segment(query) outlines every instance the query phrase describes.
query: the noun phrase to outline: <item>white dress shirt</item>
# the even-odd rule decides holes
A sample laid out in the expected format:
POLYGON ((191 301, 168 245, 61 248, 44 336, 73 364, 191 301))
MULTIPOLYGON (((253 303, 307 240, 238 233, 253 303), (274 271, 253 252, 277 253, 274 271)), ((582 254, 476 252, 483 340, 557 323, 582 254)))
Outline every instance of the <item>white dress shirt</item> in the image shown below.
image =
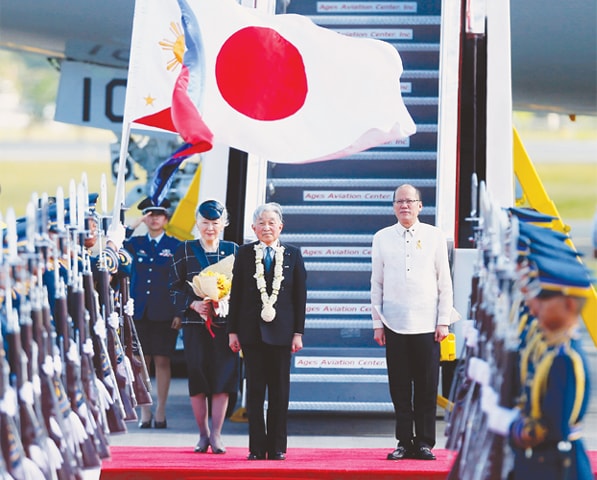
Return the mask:
POLYGON ((449 325, 453 302, 453 293, 446 239, 439 228, 418 221, 407 230, 399 223, 378 231, 373 237, 372 254, 371 296, 373 328, 381 328, 384 324, 393 331, 400 334, 417 334, 434 332, 437 325, 449 325))

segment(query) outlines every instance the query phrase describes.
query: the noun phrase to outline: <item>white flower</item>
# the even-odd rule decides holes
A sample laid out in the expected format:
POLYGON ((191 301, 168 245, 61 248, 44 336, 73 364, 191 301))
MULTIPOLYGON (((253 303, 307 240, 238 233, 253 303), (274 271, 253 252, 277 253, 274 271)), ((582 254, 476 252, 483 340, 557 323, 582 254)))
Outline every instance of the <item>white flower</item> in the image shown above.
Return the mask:
POLYGON ((261 294, 262 306, 261 316, 264 321, 269 322, 273 321, 276 315, 276 311, 274 307, 277 300, 279 291, 283 280, 283 262, 284 246, 271 247, 275 250, 275 256, 274 275, 272 285, 272 295, 267 295, 266 283, 264 273, 264 266, 262 261, 264 256, 264 247, 261 243, 254 245, 255 255, 256 272, 255 274, 256 284, 261 294))

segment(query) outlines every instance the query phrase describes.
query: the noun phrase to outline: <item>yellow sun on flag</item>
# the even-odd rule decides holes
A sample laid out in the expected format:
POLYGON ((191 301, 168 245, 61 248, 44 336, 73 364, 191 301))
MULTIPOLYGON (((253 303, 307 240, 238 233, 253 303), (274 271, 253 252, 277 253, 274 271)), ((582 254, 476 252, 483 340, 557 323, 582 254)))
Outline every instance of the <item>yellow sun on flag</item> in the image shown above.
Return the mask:
POLYGON ((172 70, 176 69, 181 65, 182 65, 185 48, 184 33, 180 25, 174 22, 170 22, 170 30, 173 36, 174 40, 170 39, 164 39, 158 43, 164 50, 172 51, 174 57, 167 61, 167 70, 172 70))

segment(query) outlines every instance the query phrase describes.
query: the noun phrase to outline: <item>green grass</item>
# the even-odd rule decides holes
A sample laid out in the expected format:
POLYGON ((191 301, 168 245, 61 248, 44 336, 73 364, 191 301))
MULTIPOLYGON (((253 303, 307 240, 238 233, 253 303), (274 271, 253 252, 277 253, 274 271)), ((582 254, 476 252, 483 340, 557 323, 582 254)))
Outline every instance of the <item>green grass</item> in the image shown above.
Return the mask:
MULTIPOLYGON (((46 193, 50 196, 54 196, 59 186, 63 189, 65 197, 69 197, 69 186, 71 179, 77 184, 81 182, 82 174, 86 174, 90 193, 100 193, 101 183, 101 175, 105 173, 107 180, 107 204, 110 212, 113 204, 115 189, 111 179, 110 163, 108 158, 102 161, 86 161, 82 162, 54 160, 0 161, 0 213, 5 216, 8 208, 12 206, 17 217, 25 215, 27 203, 31 200, 34 191, 39 196, 46 193)), ((127 190, 132 186, 127 185, 127 190)))
MULTIPOLYGON (((114 188, 111 181, 109 159, 81 162, 53 160, 0 161, 0 212, 5 214, 8 207, 13 206, 18 217, 24 214, 26 205, 33 193, 54 195, 58 186, 62 186, 67 197, 69 183, 72 178, 78 183, 83 172, 87 174, 90 191, 99 192, 101 173, 107 174, 108 182, 108 205, 111 206, 114 195, 114 188)), ((549 196, 556 205, 563 220, 591 219, 597 205, 597 162, 594 163, 561 163, 556 164, 548 163, 536 165, 537 171, 549 196)))
MULTIPOLYGON (((101 175, 105 173, 108 180, 108 198, 113 199, 114 190, 110 180, 110 166, 108 160, 104 162, 44 161, 0 161, 0 211, 5 215, 8 208, 13 207, 17 216, 24 215, 26 206, 34 192, 41 196, 44 192, 53 197, 60 185, 63 189, 66 198, 69 194, 69 185, 71 178, 77 183, 80 183, 84 171, 87 175, 90 192, 99 192, 101 175)), ((107 203, 111 206, 112 200, 107 203)))
POLYGON ((547 163, 534 165, 548 195, 555 204, 560 214, 564 220, 571 220, 592 218, 597 204, 597 163, 571 163, 555 164, 547 163))

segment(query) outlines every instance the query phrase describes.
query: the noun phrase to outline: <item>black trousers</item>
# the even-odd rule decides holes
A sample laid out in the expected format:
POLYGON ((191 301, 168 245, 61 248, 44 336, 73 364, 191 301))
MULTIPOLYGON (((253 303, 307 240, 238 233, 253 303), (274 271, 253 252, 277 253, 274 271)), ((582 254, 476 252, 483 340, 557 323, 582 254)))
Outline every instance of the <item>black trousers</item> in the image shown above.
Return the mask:
POLYGON ((257 454, 286 452, 287 446, 287 418, 289 399, 291 351, 291 346, 277 346, 261 343, 257 344, 243 345, 243 352, 246 370, 247 382, 247 409, 249 428, 249 451, 257 454), (264 418, 264 406, 266 391, 268 397, 267 422, 264 418))
POLYGON ((386 356, 390 393, 395 410, 396 424, 396 439, 402 444, 406 446, 413 442, 415 446, 425 445, 431 448, 436 444, 436 408, 438 388, 440 355, 440 344, 434 340, 435 333, 405 335, 396 333, 385 327, 386 341, 386 356))

